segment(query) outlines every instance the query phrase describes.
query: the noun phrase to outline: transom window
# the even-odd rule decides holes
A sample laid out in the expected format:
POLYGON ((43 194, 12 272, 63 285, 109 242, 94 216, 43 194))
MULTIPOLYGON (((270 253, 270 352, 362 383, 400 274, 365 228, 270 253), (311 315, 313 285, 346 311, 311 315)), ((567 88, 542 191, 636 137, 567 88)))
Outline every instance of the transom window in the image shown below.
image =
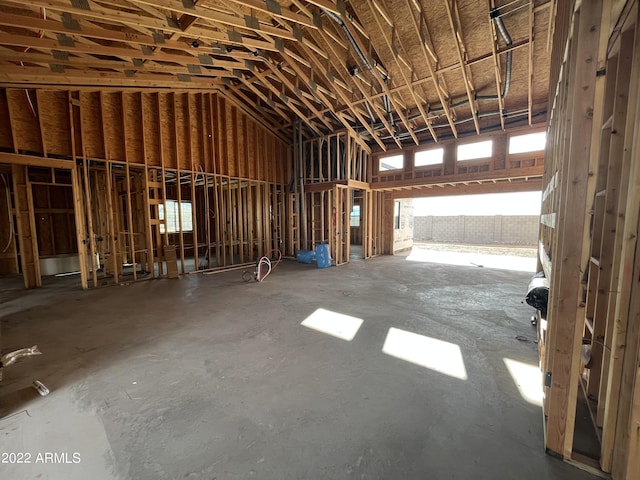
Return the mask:
POLYGON ((487 158, 492 156, 492 140, 483 141, 467 144, 457 146, 457 160, 461 161, 478 159, 487 158))

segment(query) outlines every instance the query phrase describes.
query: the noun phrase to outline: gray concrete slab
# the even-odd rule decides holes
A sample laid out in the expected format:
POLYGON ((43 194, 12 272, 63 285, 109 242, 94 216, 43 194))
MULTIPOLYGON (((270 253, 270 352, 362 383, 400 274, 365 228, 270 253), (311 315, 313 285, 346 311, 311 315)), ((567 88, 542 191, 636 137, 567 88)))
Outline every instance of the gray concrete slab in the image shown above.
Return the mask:
MULTIPOLYGON (((31 464, 0 464, 1 478, 100 479, 492 479, 579 480, 593 477, 544 453, 540 408, 523 397, 504 360, 537 366, 536 344, 515 338, 535 339, 529 320, 532 310, 521 303, 530 273, 410 261, 396 255, 324 269, 284 261, 263 283, 243 283, 240 271, 214 275, 191 275, 175 280, 158 280, 88 291, 68 290, 62 280, 36 292, 15 291, 2 297, 3 351, 38 344, 43 354, 6 369, 0 392, 0 452, 29 452, 31 464), (300 325, 319 308, 362 320, 351 341, 300 325), (28 386, 36 378, 52 389, 48 397, 37 397, 28 386), (67 463, 36 462, 42 453, 58 453, 67 463), (446 356, 431 364, 438 348, 446 356)), ((328 314, 313 317, 326 322, 327 329, 359 325, 360 321, 328 314)))

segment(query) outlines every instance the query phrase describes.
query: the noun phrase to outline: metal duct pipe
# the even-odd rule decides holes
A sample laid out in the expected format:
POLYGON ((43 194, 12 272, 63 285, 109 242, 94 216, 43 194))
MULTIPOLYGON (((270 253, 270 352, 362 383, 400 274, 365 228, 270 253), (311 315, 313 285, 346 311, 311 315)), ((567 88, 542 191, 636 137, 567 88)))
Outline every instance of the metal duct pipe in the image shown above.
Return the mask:
POLYGON ((512 40, 508 32, 505 27, 501 17, 498 15, 497 10, 494 9, 490 14, 500 34, 507 45, 509 46, 512 44, 512 40))
MULTIPOLYGON (((368 70, 372 72, 372 67, 358 46, 350 32, 341 18, 333 13, 323 9, 322 11, 330 18, 340 26, 358 57, 368 70)), ((506 63, 505 82, 501 95, 488 95, 484 96, 478 95, 474 96, 476 100, 494 100, 500 98, 506 98, 509 92, 512 75, 512 56, 513 52, 511 50, 506 53, 506 63)), ((513 42, 499 14, 498 8, 490 10, 490 18, 494 23, 498 32, 507 46, 511 46, 513 42)), ((385 95, 383 99, 385 109, 389 117, 390 125, 394 124, 389 97, 385 95)), ((469 103, 469 99, 465 99, 450 106, 452 108, 462 106, 469 103)), ((376 131, 385 128, 383 124, 380 123, 373 126, 373 130, 376 131)), ((490 112, 487 114, 478 115, 478 118, 495 115, 497 112, 490 112)), ((405 138, 410 135, 407 131, 397 135, 400 138, 405 138)), ((444 108, 430 110, 430 113, 437 113, 444 112, 444 108)), ((465 119, 454 122, 454 124, 464 123, 473 119, 465 119)), ((371 107, 365 102, 371 118, 374 118, 372 114, 371 107)), ((416 115, 409 118, 409 121, 417 119, 422 115, 416 115)), ((416 133, 423 132, 425 128, 413 131, 416 133)), ((434 128, 440 128, 440 125, 433 125, 434 128)), ((388 136, 381 138, 386 139, 394 137, 388 136)))
MULTIPOLYGON (((469 104, 469 99, 465 98, 457 102, 450 104, 449 108, 454 108, 469 104)), ((444 108, 438 108, 436 109, 429 109, 428 114, 435 113, 443 113, 445 112, 444 108)), ((422 118, 422 115, 418 113, 408 117, 408 122, 422 118)), ((373 131, 384 129, 384 124, 377 124, 373 126, 373 131)), ((477 99, 497 99, 497 96, 476 96, 477 99)), ((482 118, 485 116, 491 116, 500 112, 490 112, 487 114, 478 114, 478 118, 482 118)), ((455 124, 464 123, 468 121, 472 121, 474 117, 470 117, 467 119, 460 120, 453 123, 455 124)), ((448 126, 448 124, 441 125, 431 125, 435 128, 440 128, 448 126)), ((410 136, 409 132, 404 132, 401 134, 403 138, 410 136)), ((418 130, 414 130, 415 133, 425 131, 425 127, 418 130)), ((508 116, 505 111, 505 118, 508 116)), ((509 61, 508 63, 509 67, 511 65, 509 61)), ((509 79, 511 73, 509 70, 509 79)), ((390 137, 382 137, 385 138, 392 138, 390 137)))
MULTIPOLYGON (((397 137, 402 140, 410 138, 410 134, 408 132, 404 132, 394 137, 389 135, 380 138, 383 140, 392 140, 397 137)), ((524 116, 528 114, 528 110, 527 109, 506 115, 505 118, 512 118, 524 116)), ((479 118, 483 118, 487 117, 496 116, 501 113, 498 111, 479 114, 479 118)), ((458 120, 453 123, 456 125, 473 121, 473 117, 469 117, 467 118, 458 120)), ((418 134, 428 131, 428 127, 422 127, 413 131, 418 134)), ((448 124, 432 125, 433 129, 449 127, 448 122, 448 124)), ((546 112, 540 112, 533 115, 532 118, 536 118, 540 116, 546 115, 546 112)), ((485 127, 488 129, 501 127, 501 124, 497 124, 493 126, 485 127)), ((514 120, 510 122, 505 122, 505 125, 517 122, 519 120, 514 120)))
MULTIPOLYGON (((507 96, 510 87, 512 70, 512 52, 511 50, 507 52, 506 65, 505 82, 502 95, 503 98, 507 96)), ((512 40, 505 26, 501 17, 497 16, 494 18, 494 22, 500 34, 508 47, 512 45, 512 40)))
MULTIPOLYGON (((475 100, 494 100, 500 98, 506 98, 509 92, 512 75, 513 52, 511 50, 506 53, 506 63, 505 82, 501 95, 476 95, 475 100)), ((350 32, 340 17, 329 11, 323 9, 322 11, 335 22, 339 24, 360 60, 370 72, 372 68, 358 46, 350 32)), ((494 22, 498 32, 507 46, 512 45, 512 40, 497 9, 490 10, 490 18, 494 22)), ((383 98, 386 111, 389 116, 390 122, 393 126, 393 118, 388 97, 385 95, 383 98)), ((469 103, 468 98, 449 106, 452 108, 462 106, 469 103)), ((374 131, 380 130, 386 128, 380 123, 373 126, 374 131)), ((444 108, 430 110, 429 113, 439 113, 444 112, 444 108)), ((410 135, 407 131, 399 134, 399 138, 405 138, 410 135)), ((370 106, 365 102, 371 118, 374 118, 370 106)), ((422 115, 416 115, 409 118, 409 121, 417 119, 422 115)), ((488 115, 479 115, 479 119, 485 116, 491 116, 495 114, 492 112, 488 115)), ((464 120, 462 121, 454 122, 454 124, 463 123, 470 120, 464 120)), ((415 134, 424 130, 424 128, 419 130, 414 130, 415 134)), ((434 125, 433 128, 440 128, 440 125, 434 125)), ((392 138, 388 136, 382 139, 392 138)))
MULTIPOLYGON (((450 108, 455 108, 469 103, 468 99, 464 99, 450 105, 450 108)), ((408 121, 412 121, 417 120, 422 118, 422 113, 417 113, 406 118, 408 121)), ((382 130, 386 128, 383 123, 377 123, 372 126, 372 130, 377 131, 382 130)), ((441 113, 445 111, 442 107, 437 109, 430 109, 428 113, 441 113)), ((365 102, 367 105, 369 104, 365 102)), ((362 130, 359 131, 362 132, 362 130)))
MULTIPOLYGON (((354 38, 342 19, 337 15, 329 11, 322 9, 324 13, 341 27, 353 49, 360 60, 369 71, 375 76, 375 73, 373 73, 373 68, 358 46, 354 38)), ((386 112, 390 119, 391 123, 393 123, 393 118, 389 100, 385 94, 385 106, 386 112)))
POLYGON ((370 106, 368 102, 369 101, 365 101, 365 103, 367 110, 369 114, 369 116, 372 122, 375 120, 375 116, 374 116, 370 106))
MULTIPOLYGON (((512 46, 512 40, 504 24, 502 19, 499 15, 498 9, 492 9, 490 12, 490 18, 494 23, 498 32, 507 46, 512 46)), ((506 54, 506 64, 505 81, 501 95, 501 98, 506 98, 509 92, 512 74, 512 57, 513 53, 510 49, 506 54)), ((476 100, 498 99, 499 95, 493 95, 481 96, 477 95, 476 100)))
POLYGON ((372 68, 368 61, 358 46, 350 32, 341 18, 333 13, 329 11, 322 9, 324 13, 341 27, 351 45, 363 64, 366 66, 369 71, 372 71, 372 68))
POLYGON ((292 127, 293 144, 292 151, 292 163, 293 161, 292 170, 292 176, 291 180, 289 184, 289 193, 294 194, 298 193, 298 166, 299 162, 298 158, 299 150, 298 152, 297 139, 296 120, 294 120, 292 127))
POLYGON ((396 126, 394 124, 393 114, 391 110, 391 107, 389 97, 385 94, 383 98, 384 99, 384 103, 387 114, 388 114, 389 123, 392 127, 396 126))

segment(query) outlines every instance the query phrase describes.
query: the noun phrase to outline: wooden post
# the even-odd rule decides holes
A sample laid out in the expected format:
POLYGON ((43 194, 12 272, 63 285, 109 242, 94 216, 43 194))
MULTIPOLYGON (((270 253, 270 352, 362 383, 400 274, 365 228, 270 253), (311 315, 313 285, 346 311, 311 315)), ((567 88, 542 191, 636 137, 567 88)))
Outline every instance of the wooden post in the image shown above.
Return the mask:
POLYGON ((280 205, 280 196, 281 184, 273 184, 270 186, 271 192, 271 209, 272 231, 273 241, 272 248, 280 250, 284 256, 282 241, 282 231, 281 222, 282 218, 279 213, 280 205))
POLYGON ((179 238, 180 256, 180 260, 181 272, 179 272, 183 274, 186 272, 185 267, 184 236, 183 230, 182 207, 182 201, 181 180, 182 176, 178 161, 178 168, 176 172, 177 203, 178 205, 178 232, 179 238))
POLYGON ((323 243, 327 241, 326 233, 326 229, 327 219, 326 220, 327 212, 326 206, 327 200, 327 191, 322 191, 319 196, 320 196, 319 202, 320 204, 320 241, 323 243))
MULTIPOLYGON (((629 29, 621 34, 619 68, 617 73, 616 100, 612 121, 611 162, 614 155, 621 157, 621 181, 617 194, 618 213, 615 219, 615 235, 613 261, 616 268, 608 288, 615 293, 610 299, 607 320, 612 325, 611 336, 604 341, 611 344, 611 358, 607 378, 606 401, 603 426, 601 466, 604 471, 617 473, 621 464, 626 464, 627 447, 629 439, 629 427, 626 422, 629 417, 630 400, 632 393, 633 376, 638 368, 636 347, 640 333, 640 318, 632 292, 638 293, 638 277, 639 271, 636 248, 640 205, 638 189, 629 190, 631 178, 638 179, 638 157, 631 154, 636 141, 633 137, 638 134, 637 117, 637 94, 640 90, 640 63, 637 57, 640 50, 640 38, 634 29, 629 29), (633 164, 633 176, 629 175, 633 164), (614 454, 617 461, 613 467, 614 454)), ((640 425, 631 425, 631 436, 640 435, 640 425)))
POLYGON ((367 190, 365 193, 366 200, 365 205, 366 227, 366 244, 363 240, 363 247, 365 247, 365 252, 364 258, 369 258, 373 256, 373 233, 374 235, 373 224, 374 211, 373 206, 373 194, 371 190, 367 190))
POLYGON ((334 188, 335 210, 335 227, 336 249, 336 265, 340 265, 344 263, 343 252, 344 252, 343 227, 344 199, 344 189, 337 185, 334 188))
POLYGON ((238 196, 239 190, 238 181, 234 181, 232 186, 231 181, 229 186, 230 206, 230 227, 231 237, 230 241, 231 249, 231 263, 232 265, 236 263, 235 258, 237 252, 239 255, 239 250, 240 246, 238 242, 239 235, 237 217, 238 219, 238 196))
POLYGON ((90 260, 92 271, 92 278, 93 286, 97 288, 97 270, 96 253, 95 236, 93 226, 91 192, 86 152, 83 156, 83 166, 82 164, 83 171, 85 194, 84 202, 83 206, 86 214, 89 238, 90 260))
POLYGON ((188 137, 186 140, 188 147, 188 151, 190 170, 190 189, 192 221, 191 232, 193 248, 193 254, 195 270, 199 270, 198 245, 197 213, 197 209, 195 191, 195 182, 197 178, 194 155, 193 154, 193 139, 191 134, 192 122, 197 121, 191 117, 191 108, 192 102, 190 92, 185 95, 187 99, 186 116, 186 120, 188 128, 188 137))
POLYGON ((12 164, 12 173, 14 197, 20 260, 25 288, 36 288, 41 286, 41 280, 38 251, 31 189, 28 178, 28 167, 21 165, 12 164))
POLYGON ((242 184, 242 180, 238 179, 237 194, 237 201, 238 203, 236 208, 237 214, 237 225, 239 249, 239 264, 245 263, 245 230, 246 196, 246 191, 242 184))
POLYGON ((146 236, 148 216, 145 214, 144 185, 144 169, 140 170, 136 169, 133 174, 132 189, 132 207, 134 207, 133 216, 136 228, 132 234, 137 235, 138 239, 135 244, 139 247, 136 250, 138 262, 141 266, 141 270, 145 272, 150 271, 149 256, 147 246, 147 234, 146 236))
MULTIPOLYGON (((152 202, 156 200, 150 198, 150 190, 151 188, 149 176, 151 175, 152 169, 145 165, 143 174, 142 187, 144 191, 142 194, 144 210, 143 219, 147 238, 146 242, 148 270, 150 271, 152 277, 160 276, 162 272, 162 268, 160 262, 158 262, 158 271, 156 275, 156 255, 154 252, 153 229, 151 215, 152 202)), ((157 204, 153 203, 154 210, 157 210, 157 204)), ((158 250, 158 256, 160 253, 158 250)))
POLYGON ((79 264, 81 275, 81 282, 83 290, 88 288, 87 250, 85 241, 86 227, 85 229, 82 199, 82 189, 76 167, 71 169, 73 195, 74 201, 74 208, 76 228, 78 251, 79 264))
POLYGON ((67 95, 68 104, 70 141, 71 145, 73 165, 71 169, 73 197, 74 199, 74 209, 78 250, 78 256, 81 275, 81 283, 83 290, 88 288, 87 256, 85 239, 86 231, 84 220, 82 198, 82 189, 78 177, 77 166, 75 165, 76 159, 75 125, 74 118, 72 93, 69 91, 67 95))
MULTIPOLYGON (((226 219, 225 230, 227 242, 228 257, 231 265, 234 265, 234 252, 233 219, 233 207, 230 177, 226 176, 226 181, 225 221, 226 219)), ((225 267, 227 263, 226 256, 225 256, 225 267)))
POLYGON ((254 214, 255 209, 254 202, 254 198, 253 191, 255 186, 254 182, 249 181, 247 189, 247 213, 246 217, 248 232, 248 240, 249 248, 248 253, 249 257, 248 260, 252 262, 256 260, 254 253, 254 221, 255 223, 254 214))
POLYGON ((345 247, 344 258, 345 263, 348 263, 350 260, 350 255, 351 231, 350 224, 351 212, 353 207, 353 203, 352 199, 354 191, 354 189, 348 188, 343 189, 344 201, 344 207, 342 223, 343 233, 343 239, 345 247))
POLYGON ((205 229, 205 239, 207 247, 206 248, 207 268, 212 268, 211 259, 211 236, 210 213, 209 190, 209 174, 204 174, 204 181, 205 179, 204 189, 205 229))
MULTIPOLYGON (((604 129, 603 124, 609 121, 603 117, 611 118, 615 101, 615 92, 616 80, 615 75, 608 75, 603 78, 606 82, 606 87, 602 93, 604 100, 595 106, 602 104, 597 130, 592 137, 594 141, 597 140, 599 150, 595 154, 599 156, 600 163, 598 168, 596 193, 593 206, 593 225, 594 237, 592 241, 592 257, 598 261, 598 265, 591 261, 593 275, 589 275, 589 285, 593 287, 593 292, 588 292, 588 306, 592 311, 593 326, 592 361, 589 377, 589 386, 588 393, 598 400, 596 420, 597 425, 601 427, 604 420, 604 409, 606 402, 606 389, 610 348, 603 348, 607 327, 607 314, 612 264, 609 260, 613 253, 613 246, 609 237, 612 232, 611 216, 606 213, 606 203, 607 183, 613 188, 614 182, 607 180, 609 167, 615 163, 619 166, 615 159, 608 158, 612 136, 610 126, 604 129), (605 223, 610 223, 608 230, 605 230, 605 223)), ((606 67, 612 73, 617 70, 618 56, 607 60, 606 67)), ((610 191, 609 199, 615 196, 610 191)), ((619 180, 619 167, 617 173, 619 180)))
POLYGON ((91 270, 93 287, 97 287, 97 270, 95 237, 94 233, 92 213, 92 205, 91 190, 87 159, 86 146, 87 141, 85 137, 86 133, 83 104, 82 99, 85 95, 80 91, 79 96, 80 100, 78 104, 80 120, 80 142, 82 150, 82 165, 84 189, 84 201, 82 205, 85 214, 88 237, 91 270))
POLYGON ((129 243, 129 249, 130 259, 133 269, 133 276, 134 280, 137 280, 137 272, 136 257, 134 232, 132 206, 131 184, 129 163, 127 162, 125 166, 126 176, 125 182, 126 190, 127 227, 127 231, 129 243))
POLYGON ((569 148, 564 160, 565 164, 561 177, 562 191, 565 196, 561 201, 558 213, 561 238, 558 239, 553 257, 553 275, 551 281, 551 309, 548 313, 550 337, 555 338, 553 360, 550 366, 551 384, 548 394, 547 449, 561 455, 565 458, 571 458, 578 383, 581 338, 584 325, 584 305, 581 300, 583 286, 580 282, 589 252, 584 246, 584 237, 589 235, 586 207, 587 199, 593 195, 594 181, 589 175, 590 164, 583 159, 590 158, 590 142, 597 62, 593 61, 593 53, 598 49, 600 19, 602 6, 599 2, 584 2, 574 16, 573 50, 574 68, 570 70, 569 91, 569 124, 568 136, 569 148))
POLYGON ((114 218, 113 199, 113 180, 111 168, 111 162, 106 162, 105 168, 106 170, 106 189, 109 229, 111 234, 109 239, 110 243, 111 254, 114 282, 117 284, 119 280, 119 273, 122 262, 118 260, 119 258, 116 240, 118 229, 117 223, 114 218))
POLYGON ((191 184, 191 197, 192 219, 192 233, 194 254, 194 258, 195 270, 199 270, 199 257, 198 250, 199 244, 198 239, 197 216, 197 208, 196 189, 197 173, 192 170, 190 178, 191 184))
MULTIPOLYGON (((161 185, 161 202, 158 206, 158 212, 157 210, 159 224, 157 229, 158 235, 162 235, 162 239, 158 239, 159 247, 158 246, 159 268, 163 266, 163 260, 168 276, 168 261, 164 250, 169 242, 169 234, 166 221, 167 215, 167 205, 166 201, 167 197, 166 188, 166 169, 165 146, 162 133, 162 129, 163 119, 160 101, 160 93, 157 97, 158 103, 159 124, 161 133, 158 140, 159 142, 161 168, 159 181, 161 185), (160 221, 159 209, 162 204, 164 218, 160 221), (164 227, 164 232, 159 231, 164 227)), ((165 273, 161 270, 158 272, 162 275, 165 273)), ((166 94, 167 102, 170 94, 166 94)), ((175 259, 175 248, 173 254, 175 259)), ((175 115, 174 120, 175 123, 175 115)))
POLYGON ((215 218, 215 237, 216 241, 215 246, 216 258, 216 262, 215 266, 217 267, 221 266, 221 257, 224 257, 223 236, 224 229, 223 229, 221 224, 222 214, 221 186, 220 185, 221 180, 219 175, 213 175, 213 194, 215 218))

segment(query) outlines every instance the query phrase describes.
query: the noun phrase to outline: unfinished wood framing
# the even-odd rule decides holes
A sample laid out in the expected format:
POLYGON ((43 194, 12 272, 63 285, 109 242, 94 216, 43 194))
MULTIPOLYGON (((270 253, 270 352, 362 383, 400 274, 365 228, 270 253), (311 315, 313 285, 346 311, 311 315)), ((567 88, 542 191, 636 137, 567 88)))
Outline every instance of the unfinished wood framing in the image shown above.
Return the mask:
MULTIPOLYGON (((300 173, 294 184, 296 191, 289 195, 289 204, 295 220, 300 219, 308 236, 307 248, 312 249, 323 243, 328 243, 334 264, 339 265, 350 262, 352 246, 357 245, 353 250, 361 252, 361 257, 366 259, 381 253, 376 247, 377 243, 376 237, 384 225, 375 221, 379 206, 374 200, 378 195, 372 195, 370 187, 371 151, 355 140, 350 132, 345 131, 306 141, 301 144, 294 143, 294 164, 300 173)), ((297 241, 297 224, 291 224, 290 237, 297 241)))
POLYGON ((50 0, 0 0, 0 272, 0 276, 21 274, 27 289, 42 285, 42 277, 73 270, 83 288, 201 272, 243 268, 280 251, 285 257, 327 243, 335 265, 344 265, 358 254, 364 259, 401 249, 395 211, 414 197, 542 190, 538 266, 551 282, 548 315, 538 323, 540 363, 543 376, 545 447, 552 454, 618 480, 640 479, 640 37, 638 0, 572 1, 424 0, 308 1, 50 0), (576 448, 577 407, 588 407, 600 451, 588 457, 576 448), (547 131, 546 151, 509 153, 514 135, 547 131), (460 147, 490 139, 492 152, 466 159, 458 154, 460 147))
MULTIPOLYGON (((236 256, 251 259, 256 255, 250 245, 259 237, 263 248, 280 246, 291 254, 309 243, 304 186, 290 198, 287 188, 300 177, 317 192, 347 182, 351 195, 375 186, 396 196, 429 194, 455 186, 456 193, 479 191, 514 191, 539 187, 541 157, 516 166, 490 166, 502 175, 486 174, 483 163, 454 167, 456 177, 432 189, 431 169, 412 168, 399 178, 378 174, 369 144, 383 150, 497 127, 493 105, 499 104, 500 128, 544 119, 545 68, 534 69, 539 79, 512 82, 510 98, 475 100, 474 86, 493 83, 507 56, 528 45, 530 63, 545 65, 547 51, 532 56, 532 33, 545 32, 551 16, 543 4, 525 11, 512 10, 506 23, 514 38, 512 44, 504 45, 494 39, 488 3, 440 2, 425 9, 420 2, 405 2, 413 28, 400 29, 406 20, 405 9, 390 9, 382 2, 339 4, 297 1, 277 9, 254 2, 227 2, 222 9, 185 6, 176 1, 150 2, 89 2, 89 10, 60 2, 33 2, 27 7, 10 0, 0 24, 11 30, 0 38, 4 47, 4 81, 19 88, 6 90, 9 111, 23 99, 22 81, 50 87, 25 93, 44 107, 35 121, 19 107, 10 126, 19 123, 22 129, 0 130, 0 147, 15 152, 40 152, 58 157, 86 159, 92 166, 96 160, 143 166, 146 174, 133 182, 150 181, 149 169, 161 168, 162 188, 166 189, 173 171, 179 185, 189 177, 190 188, 174 188, 172 201, 190 204, 196 223, 185 232, 179 207, 177 233, 160 232, 159 215, 154 204, 160 193, 145 187, 141 203, 133 193, 131 208, 149 210, 135 236, 121 246, 130 246, 138 240, 145 245, 137 253, 151 275, 162 274, 161 244, 177 243, 181 272, 187 271, 187 258, 226 264, 236 256), (295 117, 307 157, 294 177, 287 146, 293 126, 295 117), (268 192, 261 187, 232 190, 235 179, 269 183, 268 192), (526 92, 529 101, 524 110, 506 115, 508 99, 515 106, 526 92), (74 97, 66 119, 51 104, 64 104, 65 96, 74 97), (255 202, 272 204, 270 216, 246 207, 255 202), (23 63, 14 49, 26 49, 31 62, 23 63), (62 134, 70 123, 79 133, 70 139, 62 134), (111 19, 112 28, 102 28, 95 18, 111 19), (450 25, 441 36, 440 18, 448 18, 450 25), (59 13, 42 18, 39 9, 51 9, 59 13), (223 222, 213 222, 208 213, 210 206, 223 222), (151 88, 154 81, 160 87, 171 86, 174 93, 151 88), (520 29, 518 17, 527 18, 528 29, 520 29), (66 93, 64 84, 76 84, 74 94, 66 93), (53 38, 68 42, 64 51, 53 38), (457 49, 450 49, 453 28, 457 49), (215 173, 220 178, 202 177, 202 173, 215 173), (44 32, 39 39, 31 34, 35 31, 44 32), (124 85, 131 87, 124 93, 117 88, 124 85), (383 37, 371 34, 378 28, 383 37), (205 195, 199 190, 203 178, 205 195)), ((367 232, 378 212, 363 194, 362 222, 367 232)), ((89 250, 107 255, 95 232, 88 231, 89 250)), ((119 205, 112 200, 114 213, 128 215, 127 200, 119 205)), ((87 231, 110 222, 85 218, 87 231)), ((365 257, 375 253, 372 237, 364 241, 365 257)), ((111 241, 111 251, 124 240, 111 241)))
MULTIPOLYGON (((489 2, 455 1, 433 2, 426 9, 420 2, 407 0, 396 6, 380 2, 234 1, 187 5, 173 0, 121 2, 88 0, 81 5, 71 2, 2 0, 3 15, 0 19, 1 81, 6 84, 79 85, 85 88, 166 88, 221 92, 282 139, 288 139, 294 117, 302 122, 305 137, 323 136, 345 128, 363 145, 376 143, 383 151, 389 145, 402 146, 497 127, 505 129, 505 114, 522 125, 543 114, 549 52, 532 39, 550 32, 551 10, 544 2, 524 10, 504 5, 505 23, 514 40, 505 45, 494 38, 489 2), (518 59, 513 68, 529 74, 512 77, 510 99, 490 87, 501 75, 507 76, 505 58, 508 52, 518 59), (491 92, 480 100, 474 88, 491 92), (517 55, 518 48, 529 55, 517 55), (408 19, 411 28, 403 28, 408 19), (441 24, 449 24, 446 33, 441 24)), ((150 134, 144 149, 154 146, 150 134)), ((48 143, 49 137, 40 137, 39 143, 48 143)))
POLYGON ((333 182, 342 182, 350 180, 368 183, 372 180, 369 178, 371 150, 358 143, 349 132, 338 132, 338 133, 309 140, 303 143, 303 169, 302 176, 306 184, 333 182))
POLYGON ((2 235, 0 239, 0 275, 10 275, 19 273, 19 259, 17 249, 16 232, 13 209, 11 172, 11 168, 4 168, 0 170, 0 228, 2 235))
POLYGON ((40 287, 42 282, 40 272, 38 257, 38 250, 35 225, 33 211, 33 201, 32 197, 31 186, 28 179, 27 168, 20 165, 13 165, 12 172, 14 197, 17 231, 19 242, 19 254, 21 270, 23 275, 25 287, 30 288, 40 287))
POLYGON ((15 239, 8 242, 8 252, 13 249, 5 270, 16 271, 17 261, 22 261, 21 270, 29 287, 40 286, 35 220, 36 213, 46 220, 38 228, 43 246, 43 258, 72 254, 78 257, 76 264, 85 287, 167 275, 164 246, 175 245, 181 273, 254 260, 266 252, 285 244, 286 225, 284 189, 290 170, 289 149, 275 136, 217 94, 146 92, 100 92, 40 90, 30 96, 36 107, 32 116, 20 90, 1 90, 10 112, 10 136, 2 138, 11 142, 0 146, 18 154, 1 154, 0 164, 14 165, 12 170, 3 169, 3 179, 12 182, 11 189, 2 188, 6 208, 15 207, 17 236, 22 251, 17 252, 15 239), (51 189, 68 188, 70 205, 51 205, 51 189), (36 167, 47 163, 67 173, 65 179, 59 174, 36 167), (37 183, 37 205, 32 206, 30 178, 37 183), (69 250, 70 239, 59 233, 72 231, 75 238, 69 250))
POLYGON ((550 298, 547 318, 540 322, 539 333, 543 375, 545 379, 544 411, 547 449, 572 462, 609 473, 614 480, 630 480, 640 475, 640 446, 638 441, 637 404, 640 325, 639 306, 633 293, 637 289, 640 269, 638 246, 640 206, 639 155, 640 40, 637 2, 577 3, 573 9, 568 31, 556 35, 553 48, 565 51, 550 98, 552 106, 545 165, 539 265, 550 279, 550 298), (574 449, 577 402, 585 403, 591 412, 593 434, 600 444, 598 455, 585 456, 574 449))
POLYGON ((513 129, 507 133, 501 132, 481 135, 471 140, 449 140, 433 145, 405 148, 401 150, 374 153, 372 161, 368 163, 371 173, 371 188, 378 190, 390 192, 397 198, 422 197, 434 195, 463 194, 483 192, 489 193, 498 192, 529 191, 541 189, 544 164, 544 151, 509 154, 509 141, 512 136, 543 131, 543 126, 539 124, 530 129, 513 129), (484 159, 457 160, 457 149, 460 145, 491 140, 492 144, 492 154, 484 159), (431 165, 418 166, 415 159, 417 153, 442 149, 442 161, 431 165), (384 170, 381 165, 385 158, 401 155, 404 159, 402 168, 384 170))

